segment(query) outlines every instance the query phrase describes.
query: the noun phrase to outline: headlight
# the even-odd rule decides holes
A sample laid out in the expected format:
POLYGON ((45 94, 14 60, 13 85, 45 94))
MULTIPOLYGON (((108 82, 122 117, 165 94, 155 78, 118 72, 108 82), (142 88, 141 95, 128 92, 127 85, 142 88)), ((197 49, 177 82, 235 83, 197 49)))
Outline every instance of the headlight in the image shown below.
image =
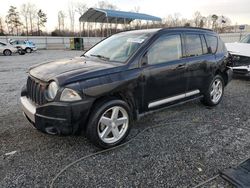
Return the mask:
POLYGON ((78 101, 82 99, 80 95, 75 91, 71 89, 67 88, 66 88, 62 91, 60 99, 62 101, 78 101))
POLYGON ((48 92, 48 98, 50 99, 54 99, 56 95, 59 88, 56 82, 54 81, 50 83, 48 89, 47 94, 48 92))

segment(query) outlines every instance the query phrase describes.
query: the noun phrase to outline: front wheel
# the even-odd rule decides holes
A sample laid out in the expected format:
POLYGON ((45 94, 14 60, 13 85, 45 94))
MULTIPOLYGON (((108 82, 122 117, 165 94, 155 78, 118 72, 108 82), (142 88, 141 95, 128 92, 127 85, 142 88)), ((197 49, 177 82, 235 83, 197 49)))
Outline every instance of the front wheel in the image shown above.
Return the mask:
POLYGON ((31 53, 32 52, 31 48, 27 48, 25 49, 26 53, 31 53))
POLYGON ((223 78, 219 75, 216 75, 210 84, 205 94, 204 95, 204 99, 203 97, 202 102, 206 105, 211 106, 215 106, 221 102, 224 92, 224 82, 223 78))
POLYGON ((112 100, 107 102, 96 106, 92 112, 87 128, 86 133, 87 138, 98 147, 104 148, 108 148, 113 147, 122 143, 128 134, 130 129, 130 112, 129 107, 126 102, 125 102, 121 100, 112 100))

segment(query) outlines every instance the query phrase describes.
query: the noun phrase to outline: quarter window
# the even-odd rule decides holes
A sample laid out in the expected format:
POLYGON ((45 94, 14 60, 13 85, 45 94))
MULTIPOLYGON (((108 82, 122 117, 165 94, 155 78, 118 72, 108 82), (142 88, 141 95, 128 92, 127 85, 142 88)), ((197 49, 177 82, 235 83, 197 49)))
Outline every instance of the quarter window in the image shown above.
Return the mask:
POLYGON ((208 35, 206 37, 208 45, 211 49, 212 51, 212 53, 216 53, 218 44, 218 41, 216 36, 208 35))
POLYGON ((165 36, 161 36, 161 37, 157 39, 148 52, 148 63, 151 64, 155 64, 167 62, 181 59, 182 55, 182 48, 180 35, 167 35, 165 36))
POLYGON ((189 57, 202 55, 203 54, 201 40, 200 36, 197 34, 186 34, 186 44, 187 56, 189 57))

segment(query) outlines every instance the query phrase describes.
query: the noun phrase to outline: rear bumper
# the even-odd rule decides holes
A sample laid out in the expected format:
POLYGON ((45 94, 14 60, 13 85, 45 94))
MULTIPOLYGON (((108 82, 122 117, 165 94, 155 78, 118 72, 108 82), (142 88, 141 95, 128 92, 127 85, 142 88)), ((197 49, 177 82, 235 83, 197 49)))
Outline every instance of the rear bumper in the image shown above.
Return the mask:
POLYGON ((92 104, 92 101, 83 101, 71 103, 57 102, 53 102, 40 106, 35 105, 32 101, 25 96, 21 96, 20 100, 21 102, 22 109, 27 119, 38 129, 44 132, 51 134, 69 135, 74 134, 78 132, 79 128, 85 124, 89 114, 89 110, 92 104))

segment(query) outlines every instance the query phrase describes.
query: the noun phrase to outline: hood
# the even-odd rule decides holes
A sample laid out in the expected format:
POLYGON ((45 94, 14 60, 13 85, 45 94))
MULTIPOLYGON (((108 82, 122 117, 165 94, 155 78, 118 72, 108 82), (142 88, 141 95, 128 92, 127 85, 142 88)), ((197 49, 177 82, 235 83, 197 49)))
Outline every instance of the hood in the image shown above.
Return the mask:
POLYGON ((62 83, 76 81, 74 78, 80 79, 84 79, 88 74, 88 77, 93 76, 97 73, 104 72, 103 70, 119 67, 120 67, 124 64, 117 63, 105 62, 89 60, 82 57, 75 57, 77 58, 68 59, 64 59, 50 62, 38 65, 30 68, 29 73, 32 76, 40 80, 48 82, 49 81, 53 79, 54 79, 58 80, 59 84, 64 84, 62 83))
POLYGON ((236 55, 250 57, 250 44, 246 43, 240 43, 234 42, 236 43, 227 43, 225 44, 227 49, 231 54, 236 55))

